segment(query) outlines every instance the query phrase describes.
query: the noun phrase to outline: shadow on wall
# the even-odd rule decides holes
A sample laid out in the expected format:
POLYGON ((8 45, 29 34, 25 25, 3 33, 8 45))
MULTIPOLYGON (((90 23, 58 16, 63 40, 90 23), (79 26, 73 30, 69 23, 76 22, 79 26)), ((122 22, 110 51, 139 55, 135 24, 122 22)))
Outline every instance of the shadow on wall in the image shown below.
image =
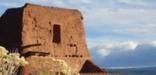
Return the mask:
POLYGON ((3 46, 9 50, 15 50, 20 49, 20 47, 22 43, 21 39, 22 25, 22 15, 23 9, 21 8, 17 8, 13 9, 9 9, 4 13, 0 19, 0 45, 3 46))
POLYGON ((80 71, 80 73, 107 73, 107 71, 103 70, 96 65, 91 61, 90 60, 86 60, 84 64, 83 65, 83 66, 80 71))

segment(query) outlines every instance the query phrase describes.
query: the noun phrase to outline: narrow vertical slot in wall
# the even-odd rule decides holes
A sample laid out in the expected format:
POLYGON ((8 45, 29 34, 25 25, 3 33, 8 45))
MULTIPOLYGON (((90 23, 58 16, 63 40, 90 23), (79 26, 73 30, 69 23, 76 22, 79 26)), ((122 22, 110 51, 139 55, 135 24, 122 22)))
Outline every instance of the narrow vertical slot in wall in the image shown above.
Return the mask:
POLYGON ((59 44, 61 41, 61 30, 60 25, 56 24, 54 24, 53 27, 53 42, 59 44))

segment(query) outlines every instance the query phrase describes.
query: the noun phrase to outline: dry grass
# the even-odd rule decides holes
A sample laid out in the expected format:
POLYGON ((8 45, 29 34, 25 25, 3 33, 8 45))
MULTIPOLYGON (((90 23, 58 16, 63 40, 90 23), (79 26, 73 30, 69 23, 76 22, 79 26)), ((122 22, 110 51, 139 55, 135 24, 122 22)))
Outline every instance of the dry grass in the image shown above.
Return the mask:
POLYGON ((25 58, 24 57, 20 57, 20 54, 16 52, 12 53, 8 53, 8 49, 7 51, 4 47, 0 46, 0 75, 17 75, 18 68, 21 66, 23 66, 29 63, 25 60, 25 58))

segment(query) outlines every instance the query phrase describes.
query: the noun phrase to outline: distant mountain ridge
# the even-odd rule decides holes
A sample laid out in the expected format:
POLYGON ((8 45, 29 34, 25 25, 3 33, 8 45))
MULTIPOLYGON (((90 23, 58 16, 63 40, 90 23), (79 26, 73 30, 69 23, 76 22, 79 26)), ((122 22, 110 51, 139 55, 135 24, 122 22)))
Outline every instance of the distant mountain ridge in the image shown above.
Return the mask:
POLYGON ((107 69, 108 71, 112 73, 116 73, 126 75, 156 75, 156 67, 149 67, 135 68, 122 68, 118 67, 120 68, 111 68, 107 69))

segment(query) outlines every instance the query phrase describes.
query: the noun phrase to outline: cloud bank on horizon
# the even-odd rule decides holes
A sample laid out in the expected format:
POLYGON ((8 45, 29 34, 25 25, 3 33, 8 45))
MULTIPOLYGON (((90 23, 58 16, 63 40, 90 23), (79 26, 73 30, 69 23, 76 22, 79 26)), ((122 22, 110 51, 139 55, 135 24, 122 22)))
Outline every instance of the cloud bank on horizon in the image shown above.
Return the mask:
POLYGON ((156 0, 1 0, 0 3, 0 14, 4 13, 4 11, 8 8, 19 7, 24 5, 24 3, 31 3, 43 5, 48 6, 54 6, 70 8, 75 9, 79 9, 82 13, 84 17, 85 28, 87 33, 87 43, 94 60, 96 61, 96 63, 102 67, 112 67, 117 66, 121 67, 132 66, 156 66, 156 60, 152 57, 156 56, 155 51, 156 53, 156 20, 156 0))

